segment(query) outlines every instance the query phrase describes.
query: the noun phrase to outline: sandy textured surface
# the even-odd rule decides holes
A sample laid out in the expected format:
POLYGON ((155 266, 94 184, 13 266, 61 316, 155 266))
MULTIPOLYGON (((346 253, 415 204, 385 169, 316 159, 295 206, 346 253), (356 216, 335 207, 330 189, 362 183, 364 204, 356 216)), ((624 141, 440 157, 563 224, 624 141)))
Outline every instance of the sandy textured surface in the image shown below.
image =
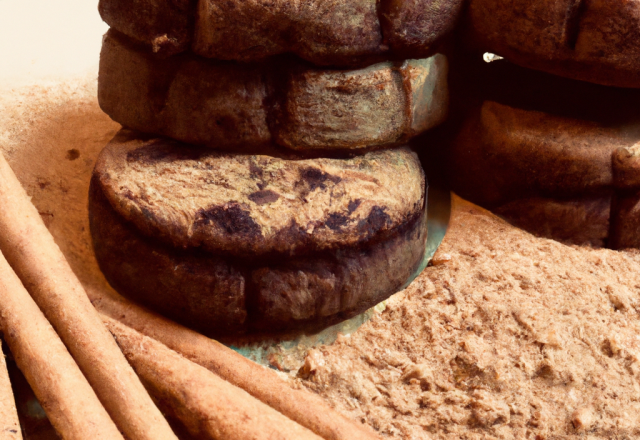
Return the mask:
POLYGON ((97 278, 97 268, 91 250, 87 210, 87 201, 90 176, 98 153, 115 134, 120 127, 100 111, 96 97, 96 73, 86 77, 71 78, 64 82, 9 90, 0 94, 0 149, 18 176, 74 270, 83 283, 97 278))
POLYGON ((437 265, 426 270, 405 292, 396 296, 385 312, 365 324, 352 336, 340 339, 334 346, 311 351, 301 372, 305 384, 327 398, 339 409, 371 425, 391 438, 476 439, 547 439, 586 436, 590 438, 636 438, 640 433, 640 352, 638 294, 640 287, 640 255, 566 246, 550 240, 536 238, 501 221, 485 211, 458 199, 453 214, 453 224, 436 258, 437 265))

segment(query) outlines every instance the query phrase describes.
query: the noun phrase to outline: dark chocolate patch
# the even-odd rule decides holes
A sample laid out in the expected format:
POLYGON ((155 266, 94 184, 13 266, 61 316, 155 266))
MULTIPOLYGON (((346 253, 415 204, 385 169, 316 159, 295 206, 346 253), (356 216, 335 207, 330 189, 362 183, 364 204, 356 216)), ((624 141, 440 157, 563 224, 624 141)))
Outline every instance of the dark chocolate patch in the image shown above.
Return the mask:
POLYGON ((575 50, 580 30, 580 21, 586 9, 586 0, 574 0, 569 3, 565 23, 565 31, 564 40, 568 48, 575 50))
POLYGON ((385 227, 391 222, 390 216, 385 212, 385 208, 377 206, 373 206, 367 218, 361 220, 358 224, 358 228, 368 233, 368 235, 372 235, 383 229, 385 227))
MULTIPOLYGON (((292 218, 290 222, 286 227, 279 228, 272 240, 279 247, 284 247, 291 243, 295 243, 299 244, 296 248, 296 250, 302 250, 303 253, 309 244, 309 234, 299 225, 292 218)), ((315 228, 321 226, 314 221, 312 225, 307 225, 307 227, 312 226, 315 228)))
POLYGON ((131 190, 125 188, 121 193, 123 196, 124 197, 132 201, 137 202, 138 198, 138 197, 135 196, 131 190))
POLYGON ((262 205, 275 202, 280 198, 279 194, 271 190, 262 190, 253 193, 248 196, 249 199, 258 205, 262 205))
POLYGON ((301 170, 300 173, 301 179, 309 185, 311 192, 317 188, 326 189, 325 181, 330 181, 334 183, 339 183, 342 179, 340 177, 331 175, 320 170, 319 168, 308 167, 301 170))
POLYGON ((140 206, 139 208, 146 222, 153 224, 153 222, 156 218, 154 212, 144 206, 140 206))
POLYGON ((348 223, 349 217, 346 215, 338 213, 330 213, 329 217, 325 223, 326 226, 332 230, 337 230, 348 223))
POLYGON ((237 234, 251 237, 261 235, 261 230, 258 224, 250 217, 250 212, 237 203, 230 203, 223 205, 219 205, 199 210, 196 214, 196 225, 208 224, 215 223, 229 234, 237 234))
POLYGON ((350 214, 354 212, 360 205, 362 202, 362 200, 361 199, 357 199, 349 202, 348 207, 348 211, 350 214))
POLYGON ((73 161, 79 158, 80 157, 80 153, 79 150, 75 149, 71 149, 67 151, 66 158, 68 160, 73 161))
POLYGON ((252 160, 250 160, 249 166, 250 176, 252 179, 257 180, 261 180, 263 177, 263 171, 261 167, 252 160))

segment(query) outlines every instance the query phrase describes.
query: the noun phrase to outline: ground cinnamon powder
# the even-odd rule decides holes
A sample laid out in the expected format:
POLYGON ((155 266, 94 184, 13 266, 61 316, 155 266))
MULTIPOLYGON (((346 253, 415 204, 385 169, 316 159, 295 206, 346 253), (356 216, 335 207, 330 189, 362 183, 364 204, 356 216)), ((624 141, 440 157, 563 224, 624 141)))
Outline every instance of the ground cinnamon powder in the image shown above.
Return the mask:
MULTIPOLYGON (((290 379, 319 393, 340 411, 373 426, 385 436, 401 439, 545 439, 582 437, 627 439, 640 437, 640 254, 564 246, 551 240, 536 238, 505 223, 481 209, 457 199, 450 229, 437 258, 439 265, 429 268, 404 292, 393 297, 386 309, 349 337, 340 337, 335 344, 310 351, 300 372, 293 371, 290 379)), ((16 90, 0 90, 0 147, 33 200, 77 275, 87 288, 104 284, 91 250, 86 207, 90 175, 97 154, 120 127, 101 112, 96 102, 95 76, 16 90)))
POLYGON ((333 405, 393 438, 472 439, 550 439, 589 435, 593 438, 637 438, 640 433, 640 254, 571 247, 546 239, 537 238, 511 226, 486 211, 457 198, 450 230, 436 257, 437 266, 428 268, 406 291, 394 297, 385 310, 349 337, 340 338, 334 345, 310 352, 300 373, 303 384, 327 398, 333 405))

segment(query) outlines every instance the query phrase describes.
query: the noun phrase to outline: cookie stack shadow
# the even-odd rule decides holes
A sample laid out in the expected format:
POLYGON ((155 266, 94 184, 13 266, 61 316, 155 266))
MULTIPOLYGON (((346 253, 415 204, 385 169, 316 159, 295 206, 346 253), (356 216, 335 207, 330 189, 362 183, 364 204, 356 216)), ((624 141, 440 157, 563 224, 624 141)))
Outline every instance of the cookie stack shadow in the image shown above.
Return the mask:
POLYGON ((188 326, 213 336, 314 331, 359 314, 398 291, 423 263, 427 235, 426 222, 427 182, 418 156, 407 144, 412 138, 444 122, 448 112, 448 60, 438 50, 461 10, 461 1, 437 2, 429 0, 324 2, 194 1, 173 2, 101 0, 99 10, 111 28, 102 42, 98 96, 101 108, 124 127, 101 153, 94 170, 89 201, 91 232, 98 264, 112 286, 122 294, 188 326), (418 12, 430 7, 428 18, 418 12))
POLYGON ((464 198, 488 208, 514 224, 539 235, 571 243, 618 249, 640 247, 640 66, 640 39, 636 38, 640 24, 640 5, 632 2, 582 1, 562 1, 550 6, 548 2, 517 0, 470 0, 458 36, 459 54, 452 62, 452 103, 454 115, 439 135, 444 146, 438 154, 448 165, 446 174, 452 189, 464 198), (489 55, 488 62, 483 61, 483 53, 489 55))

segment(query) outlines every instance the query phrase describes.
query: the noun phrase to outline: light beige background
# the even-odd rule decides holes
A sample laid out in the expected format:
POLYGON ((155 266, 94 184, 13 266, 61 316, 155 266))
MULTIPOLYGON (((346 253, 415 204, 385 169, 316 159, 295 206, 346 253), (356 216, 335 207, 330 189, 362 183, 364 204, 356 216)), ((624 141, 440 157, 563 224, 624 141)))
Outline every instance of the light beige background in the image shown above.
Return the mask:
POLYGON ((46 82, 62 77, 96 75, 102 36, 107 31, 107 25, 101 20, 97 10, 97 0, 0 0, 0 89, 46 82))

